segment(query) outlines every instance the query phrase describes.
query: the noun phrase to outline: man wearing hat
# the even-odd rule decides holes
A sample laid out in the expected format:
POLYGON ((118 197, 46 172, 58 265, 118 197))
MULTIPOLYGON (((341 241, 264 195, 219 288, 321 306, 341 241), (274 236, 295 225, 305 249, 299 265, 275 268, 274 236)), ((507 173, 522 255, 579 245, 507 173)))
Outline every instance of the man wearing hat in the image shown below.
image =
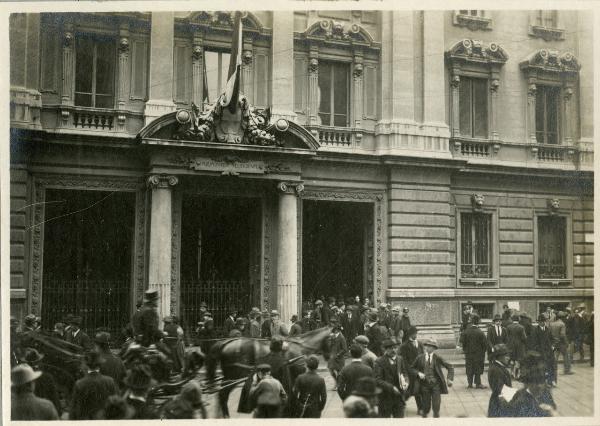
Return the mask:
POLYGON ((317 370, 319 363, 318 357, 314 355, 310 355, 306 360, 306 364, 308 371, 298 376, 295 381, 292 390, 293 398, 295 405, 293 412, 293 417, 302 418, 320 418, 322 410, 324 409, 327 399, 327 393, 324 379, 318 374, 317 370))
POLYGON ((481 384, 481 374, 483 374, 484 368, 485 356, 487 348, 487 342, 486 337, 482 330, 478 328, 479 320, 479 316, 473 313, 470 323, 460 337, 460 343, 465 356, 465 364, 468 388, 472 388, 474 381, 476 389, 484 389, 487 387, 481 384))
POLYGON ((244 318, 240 317, 238 317, 235 321, 235 325, 233 329, 232 328, 230 332, 228 337, 242 337, 246 326, 244 318))
POLYGON ((77 381, 74 386, 73 390, 69 415, 69 420, 92 420, 97 418, 99 413, 103 408, 108 397, 119 393, 118 388, 113 379, 100 373, 100 366, 103 361, 101 354, 97 351, 88 351, 85 356, 85 360, 88 370, 87 375, 77 381))
POLYGON ((412 326, 407 330, 408 340, 400 346, 400 354, 406 364, 409 368, 408 374, 409 382, 409 386, 405 394, 405 399, 407 399, 411 396, 414 396, 417 407, 417 414, 422 415, 422 404, 419 389, 419 381, 418 376, 413 375, 410 370, 410 366, 412 366, 414 362, 419 355, 424 353, 424 348, 421 342, 417 340, 418 329, 414 326, 412 326))
POLYGON ((526 351, 527 345, 527 339, 524 327, 519 322, 519 316, 515 313, 512 318, 512 323, 506 328, 507 334, 507 338, 506 343, 511 354, 511 361, 513 365, 513 374, 516 378, 518 371, 520 367, 520 362, 526 351))
POLYGON ((227 312, 228 314, 224 322, 223 330, 224 334, 226 337, 230 335, 231 331, 235 328, 236 324, 235 319, 236 321, 237 309, 233 307, 230 307, 227 312))
POLYGON ((361 358, 362 352, 362 348, 356 344, 352 344, 350 350, 351 362, 342 368, 338 376, 337 385, 338 383, 337 391, 339 396, 343 400, 350 396, 355 387, 357 381, 363 377, 374 377, 373 369, 362 362, 361 358))
POLYGON ((71 321, 71 326, 70 333, 68 336, 70 340, 66 340, 69 342, 79 346, 87 350, 91 350, 93 347, 93 342, 91 338, 80 328, 82 323, 82 318, 79 316, 74 316, 71 321))
POLYGON ((328 361, 328 368, 330 373, 336 382, 336 384, 333 390, 337 390, 337 378, 345 363, 345 356, 348 349, 346 340, 341 332, 341 328, 337 318, 332 318, 330 319, 332 330, 329 339, 330 357, 328 361))
POLYGON ((46 399, 35 396, 34 392, 35 386, 35 382, 43 373, 34 371, 28 364, 23 363, 18 365, 11 370, 11 421, 32 421, 57 420, 59 419, 57 411, 52 402, 46 399))
POLYGON ((315 302, 315 308, 311 313, 311 319, 313 323, 314 323, 316 328, 320 328, 325 326, 329 323, 324 319, 323 312, 323 302, 319 299, 318 298, 315 302))
POLYGON ((410 368, 413 375, 418 376, 419 380, 419 388, 422 400, 422 417, 427 417, 433 407, 433 417, 440 417, 441 394, 448 394, 448 388, 452 386, 452 382, 454 377, 454 368, 439 355, 435 351, 438 347, 437 342, 432 339, 426 339, 422 341, 426 353, 419 355, 413 364, 410 368), (447 379, 443 376, 442 367, 447 368, 447 379))
POLYGON ((494 350, 495 345, 500 344, 505 344, 507 339, 507 334, 506 330, 502 325, 502 316, 499 314, 495 314, 493 318, 493 323, 488 326, 487 331, 487 347, 488 361, 491 362, 492 360, 492 354, 494 350))
POLYGON ((290 334, 289 332, 290 337, 297 336, 298 336, 303 333, 302 332, 302 328, 301 324, 298 319, 298 315, 294 314, 291 318, 291 322, 292 324, 290 328, 290 334))
POLYGON ((347 342, 351 342, 362 330, 360 330, 360 319, 353 305, 347 304, 345 307, 345 312, 341 316, 341 324, 344 336, 347 342))
POLYGON ((492 392, 488 406, 488 417, 508 417, 506 402, 500 399, 500 395, 504 386, 512 387, 512 381, 509 368, 510 360, 510 356, 508 348, 504 343, 498 343, 493 349, 488 370, 488 382, 492 392))
POLYGON ((556 375, 554 352, 552 344, 552 336, 550 331, 547 317, 543 313, 538 316, 538 326, 533 328, 534 342, 535 342, 534 349, 540 355, 545 367, 545 376, 548 385, 555 386, 557 378, 556 375))
MULTIPOLYGON (((549 325, 550 332, 552 336, 552 343, 554 350, 556 363, 558 363, 559 357, 563 356, 564 367, 563 374, 568 375, 574 374, 571 370, 571 360, 567 350, 567 345, 566 326, 564 322, 566 315, 563 311, 557 311, 554 321, 551 321, 549 325)), ((557 365, 555 365, 555 369, 557 369, 557 365)))
POLYGON ((134 408, 135 412, 133 419, 153 419, 158 418, 158 413, 155 411, 153 401, 148 397, 149 391, 155 383, 151 375, 151 371, 148 365, 145 364, 136 365, 129 370, 127 376, 124 381, 127 390, 124 395, 127 403, 134 408))
POLYGON ((279 313, 277 310, 272 310, 270 315, 271 319, 270 326, 270 334, 272 337, 276 336, 280 336, 287 337, 289 334, 289 332, 286 325, 281 321, 279 313))
POLYGON ((379 397, 382 393, 382 389, 378 386, 375 378, 371 377, 363 377, 356 382, 355 388, 351 395, 345 401, 352 401, 353 397, 358 397, 363 398, 369 405, 369 412, 368 417, 378 417, 379 405, 379 397))
POLYGON ((409 336, 408 335, 408 331, 411 326, 411 323, 409 315, 409 308, 405 306, 402 310, 402 315, 400 321, 400 325, 401 333, 399 334, 402 342, 403 343, 407 341, 409 336))
POLYGON ((523 372, 521 379, 525 387, 518 390, 508 404, 511 417, 550 417, 556 415, 556 405, 552 397, 548 387, 544 384, 544 362, 540 354, 534 351, 528 351, 522 360, 523 372))
POLYGON ((369 339, 370 343, 369 349, 378 356, 382 356, 382 349, 381 345, 385 339, 387 339, 389 336, 388 330, 384 323, 384 318, 378 316, 377 312, 370 312, 368 317, 369 323, 368 329, 366 331, 366 335, 369 339))
POLYGON ((135 313, 132 319, 134 334, 141 345, 147 347, 159 341, 162 337, 162 333, 159 329, 160 321, 159 315, 157 309, 159 295, 157 290, 153 289, 150 289, 145 292, 144 303, 141 309, 135 313))
POLYGON ((95 335, 94 342, 96 346, 96 349, 100 354, 104 361, 100 364, 100 373, 113 379, 119 388, 123 388, 123 381, 126 375, 126 370, 123 361, 118 357, 113 354, 110 348, 110 343, 111 335, 107 332, 100 332, 95 335))
POLYGON ((35 384, 34 395, 40 398, 46 399, 52 402, 60 417, 61 411, 61 407, 58 390, 56 384, 56 382, 52 374, 42 369, 40 364, 45 355, 39 353, 35 348, 26 348, 21 362, 28 364, 36 372, 40 372, 41 374, 36 381, 35 384))
POLYGON ((250 404, 254 411, 254 418, 273 417, 281 417, 283 411, 283 407, 287 405, 288 395, 281 382, 271 375, 272 366, 267 363, 260 363, 257 367, 257 372, 254 374, 249 394, 250 404))
POLYGON ((354 339, 354 343, 360 346, 362 350, 361 357, 361 362, 371 368, 373 368, 375 360, 378 358, 372 351, 368 349, 369 343, 369 339, 364 335, 359 335, 354 339))
POLYGON ((586 333, 586 325, 588 320, 586 312, 586 306, 584 303, 580 303, 577 308, 574 320, 574 351, 579 353, 580 357, 580 361, 584 361, 584 348, 583 343, 584 337, 586 333))
POLYGON ((408 368, 402 357, 397 354, 399 343, 394 337, 384 340, 383 344, 384 354, 376 360, 374 366, 374 375, 378 385, 382 389, 382 393, 379 399, 379 416, 385 418, 404 418, 405 398, 404 393, 408 388, 408 368))

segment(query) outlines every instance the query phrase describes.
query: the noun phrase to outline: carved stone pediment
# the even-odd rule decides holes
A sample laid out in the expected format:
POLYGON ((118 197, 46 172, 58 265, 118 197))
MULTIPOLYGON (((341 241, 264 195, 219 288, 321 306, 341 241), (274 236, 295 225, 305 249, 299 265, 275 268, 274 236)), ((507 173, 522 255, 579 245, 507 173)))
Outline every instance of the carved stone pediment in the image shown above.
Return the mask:
POLYGON ((379 43, 374 42, 372 35, 363 27, 357 23, 341 22, 328 19, 324 19, 314 23, 303 32, 299 37, 309 40, 334 43, 359 44, 373 48, 379 48, 379 43))
POLYGON ((508 56, 505 50, 497 43, 487 43, 479 40, 465 39, 454 45, 451 49, 446 52, 446 56, 449 61, 453 61, 472 62, 477 63, 502 65, 508 60, 508 56))
POLYGON ((520 65, 521 69, 536 70, 553 73, 559 73, 564 72, 575 73, 579 73, 580 65, 578 60, 571 52, 564 52, 562 53, 556 50, 546 49, 541 49, 528 56, 520 65))

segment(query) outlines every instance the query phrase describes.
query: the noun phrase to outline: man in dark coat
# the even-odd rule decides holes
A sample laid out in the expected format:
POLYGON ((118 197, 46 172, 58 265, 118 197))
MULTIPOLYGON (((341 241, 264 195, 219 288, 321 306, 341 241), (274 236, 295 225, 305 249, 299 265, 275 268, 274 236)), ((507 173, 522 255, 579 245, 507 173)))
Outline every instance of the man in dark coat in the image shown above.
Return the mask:
POLYGON ((271 338, 270 347, 270 352, 263 357, 257 360, 257 364, 268 364, 271 368, 271 373, 272 377, 279 381, 283 387, 287 395, 291 394, 292 383, 288 363, 286 357, 282 350, 283 348, 283 339, 279 336, 275 336, 271 338))
POLYGON ((337 390, 338 394, 342 400, 342 401, 352 394, 355 388, 356 382, 363 377, 374 377, 373 369, 363 363, 361 359, 362 353, 362 347, 354 343, 350 348, 351 362, 343 367, 339 374, 337 384, 338 382, 337 390))
POLYGON ((390 337, 389 335, 387 327, 385 324, 385 320, 382 316, 378 316, 377 313, 371 312, 369 315, 369 320, 370 324, 371 324, 366 332, 366 336, 369 338, 369 349, 378 356, 382 355, 382 346, 383 341, 390 337), (371 322, 375 319, 375 323, 371 322))
POLYGON ((322 410, 324 409, 327 399, 327 393, 324 379, 320 377, 317 371, 319 360, 315 355, 310 355, 306 362, 308 368, 307 372, 300 375, 296 378, 293 388, 293 399, 295 402, 293 417, 304 418, 320 418, 322 410))
POLYGON ((503 311, 501 317, 501 324, 505 329, 512 321, 512 311, 507 304, 503 305, 503 311))
POLYGON ((488 370, 488 382, 492 392, 488 406, 488 417, 507 417, 509 414, 506 406, 506 402, 501 399, 500 395, 504 386, 512 387, 511 375, 508 367, 510 363, 510 354, 507 346, 501 343, 494 346, 488 370))
POLYGON ((112 377, 119 388, 123 388, 123 381, 126 375, 126 370, 123 361, 118 357, 113 354, 110 348, 110 341, 111 337, 109 332, 100 332, 96 334, 94 341, 96 345, 96 349, 101 355, 104 361, 100 366, 100 373, 106 376, 112 377))
POLYGON ((159 341, 162 337, 162 332, 159 330, 160 320, 157 310, 158 298, 158 290, 147 290, 145 293, 145 300, 141 309, 134 314, 132 319, 133 331, 137 341, 142 345, 147 347, 159 341))
POLYGON ((551 386, 556 385, 556 373, 554 353, 552 342, 552 336, 548 324, 548 317, 541 313, 538 318, 538 325, 533 329, 535 345, 535 351, 541 355, 541 358, 545 367, 545 376, 547 384, 551 386))
POLYGON ((224 322, 223 333, 226 337, 230 336, 231 331, 236 327, 236 317, 237 311, 235 308, 231 307, 228 311, 228 315, 224 322))
POLYGON ((43 373, 34 371, 28 364, 23 363, 18 365, 11 370, 11 421, 33 421, 58 420, 58 414, 52 402, 46 399, 37 397, 34 393, 35 386, 35 382, 43 373))
POLYGON ((329 324, 328 319, 324 317, 323 308, 323 302, 318 298, 315 302, 315 307, 311 314, 311 322, 314 324, 315 328, 320 328, 325 326, 329 324))
POLYGON ((329 337, 329 341, 330 357, 328 361, 328 368, 336 383, 334 390, 337 390, 337 378, 345 363, 345 356, 347 352, 347 343, 340 329, 340 323, 336 320, 332 320, 331 324, 332 328, 332 332, 329 337))
POLYGON ((328 299, 328 303, 325 307, 324 305, 322 311, 322 316, 323 324, 325 325, 330 323, 331 319, 334 315, 333 310, 334 305, 335 307, 335 298, 333 297, 329 297, 328 299))
POLYGON ((411 327, 411 323, 409 315, 409 308, 405 307, 404 307, 400 321, 401 335, 402 343, 406 342, 408 339, 408 331, 411 327))
POLYGON ((183 386, 179 395, 165 404, 162 410, 161 418, 170 419, 206 419, 207 415, 206 408, 202 400, 202 391, 199 382, 195 380, 191 380, 183 386))
POLYGON ((472 389, 474 381, 476 389, 484 389, 487 387, 481 384, 481 374, 483 374, 484 368, 485 356, 487 348, 487 342, 485 334, 478 328, 479 320, 479 316, 475 314, 471 316, 471 321, 460 337, 460 341, 465 357, 465 363, 468 387, 472 389))
POLYGON ((383 391, 379 398, 379 416, 383 418, 404 418, 405 402, 404 392, 408 389, 408 368, 401 356, 397 355, 398 343, 395 338, 385 339, 382 345, 384 349, 384 354, 375 361, 374 368, 374 373, 377 384, 383 391))
POLYGON ((73 316, 71 324, 71 332, 68 336, 70 340, 67 340, 68 342, 79 346, 87 350, 91 350, 93 347, 93 343, 90 337, 80 328, 82 323, 82 318, 79 316, 73 316))
MULTIPOLYGON (((414 326, 412 326, 407 330, 408 340, 400 346, 400 354, 408 367, 412 366, 418 355, 423 354, 424 350, 422 343, 417 340, 418 329, 414 326)), ((409 369, 409 387, 405 393, 406 398, 407 400, 410 396, 414 396, 417 407, 417 414, 422 415, 422 405, 420 393, 418 388, 419 384, 419 378, 411 373, 410 368, 409 369)))
POLYGON ((300 335, 303 332, 301 323, 298 320, 298 315, 292 315, 291 319, 292 325, 290 328, 289 336, 291 337, 300 335))
MULTIPOLYGON (((556 406, 549 389, 544 382, 544 362, 540 354, 534 351, 528 351, 522 360, 523 372, 521 379, 524 384, 524 388, 518 390, 508 404, 508 408, 512 417, 550 417, 556 415, 556 406)), ((544 316, 546 320, 549 318, 544 316)))
MULTIPOLYGON (((569 375, 574 374, 571 370, 571 358, 568 349, 567 337, 565 324, 563 320, 566 316, 564 312, 560 311, 556 315, 555 320, 550 322, 549 327, 552 337, 552 343, 555 353, 555 358, 558 363, 559 356, 562 355, 564 364, 564 374, 569 375)), ((557 369, 557 365, 555 363, 555 369, 557 369)))
POLYGON ((454 376, 454 368, 440 356, 434 352, 438 347, 437 342, 431 339, 427 339, 422 342, 425 349, 425 353, 419 355, 413 364, 410 368, 413 375, 418 376, 420 381, 419 388, 421 394, 423 411, 422 417, 427 417, 430 410, 433 408, 433 417, 440 417, 441 394, 448 394, 448 387, 451 387, 454 376), (442 367, 447 368, 447 379, 443 376, 442 367))
POLYGON ((69 420, 90 420, 97 419, 99 414, 102 410, 109 395, 118 395, 118 388, 113 379, 100 373, 100 365, 102 361, 100 353, 96 351, 87 352, 85 359, 88 370, 88 374, 84 377, 76 382, 72 392, 71 405, 69 416, 69 420))
POLYGON ((500 314, 496 314, 493 319, 493 323, 487 327, 487 349, 488 361, 491 362, 494 349, 495 346, 499 344, 505 344, 507 340, 507 334, 506 330, 502 325, 502 317, 500 314))
POLYGON ((341 317, 341 322, 342 330, 347 342, 352 342, 355 337, 361 333, 360 326, 360 319, 353 305, 346 305, 345 310, 341 317))
POLYGON ((59 416, 62 413, 58 390, 56 384, 56 382, 52 374, 41 368, 40 364, 45 355, 39 353, 36 349, 30 348, 26 348, 22 361, 23 362, 30 365, 35 372, 40 372, 41 376, 35 381, 34 395, 40 398, 49 400, 54 406, 59 416))
POLYGON ((511 360, 513 364, 513 375, 516 375, 520 367, 520 362, 526 351, 527 339, 524 327, 519 322, 519 315, 513 315, 512 320, 513 322, 506 327, 507 335, 506 343, 509 349, 511 356, 511 360))
POLYGON ((149 392, 151 388, 155 383, 151 376, 151 369, 145 364, 135 366, 129 370, 124 382, 126 389, 124 396, 127 402, 135 411, 132 419, 145 420, 154 419, 158 418, 158 414, 155 408, 152 400, 149 396, 149 392))

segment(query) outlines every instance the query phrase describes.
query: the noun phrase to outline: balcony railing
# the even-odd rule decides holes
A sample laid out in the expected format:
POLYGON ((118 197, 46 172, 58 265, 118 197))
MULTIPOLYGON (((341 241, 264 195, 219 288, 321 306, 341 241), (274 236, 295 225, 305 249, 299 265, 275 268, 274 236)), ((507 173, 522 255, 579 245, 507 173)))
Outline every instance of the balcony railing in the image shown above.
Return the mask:
POLYGON ((84 133, 93 132, 114 134, 114 133, 135 135, 143 126, 144 122, 143 113, 125 110, 93 108, 68 105, 44 105, 42 108, 45 114, 42 120, 42 128, 71 133, 84 133), (52 111, 56 114, 52 120, 52 111))
POLYGON ((498 152, 500 147, 499 142, 487 140, 479 139, 455 138, 453 140, 454 143, 455 155, 466 157, 485 158, 489 158, 498 152))
POLYGON ((564 162, 570 160, 574 153, 574 149, 572 147, 564 146, 557 146, 539 145, 537 148, 537 158, 539 161, 550 162, 564 162))
POLYGON ((310 126, 310 129, 317 138, 322 147, 339 148, 353 148, 358 146, 360 142, 362 134, 359 130, 353 128, 321 126, 310 126))

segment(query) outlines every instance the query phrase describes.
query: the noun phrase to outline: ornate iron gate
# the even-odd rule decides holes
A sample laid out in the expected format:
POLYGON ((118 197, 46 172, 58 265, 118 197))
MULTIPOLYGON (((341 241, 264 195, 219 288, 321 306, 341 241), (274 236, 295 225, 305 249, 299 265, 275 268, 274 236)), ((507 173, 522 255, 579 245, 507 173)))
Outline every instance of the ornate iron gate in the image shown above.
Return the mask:
POLYGON ((130 320, 130 279, 127 277, 121 280, 64 280, 48 278, 43 280, 42 327, 47 330, 52 330, 55 323, 64 321, 65 316, 69 314, 82 316, 82 327, 91 338, 96 329, 102 327, 108 329, 114 337, 123 329, 130 320))
POLYGON ((208 311, 212 314, 218 334, 222 335, 222 328, 229 308, 234 308, 244 313, 249 312, 252 306, 254 293, 253 289, 248 280, 210 280, 206 281, 192 280, 182 280, 180 296, 183 325, 188 335, 193 330, 200 319, 200 302, 206 302, 208 311))

